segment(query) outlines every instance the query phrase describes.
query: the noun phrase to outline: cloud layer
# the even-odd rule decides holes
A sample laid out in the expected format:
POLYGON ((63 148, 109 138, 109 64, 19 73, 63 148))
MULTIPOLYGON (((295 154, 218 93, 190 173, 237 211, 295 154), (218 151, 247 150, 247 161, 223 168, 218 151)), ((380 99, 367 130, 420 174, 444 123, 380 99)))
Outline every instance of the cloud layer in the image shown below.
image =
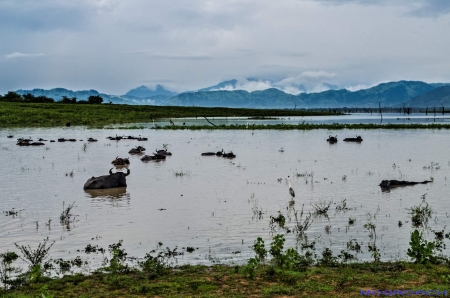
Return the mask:
POLYGON ((294 94, 302 91, 301 84, 310 91, 328 88, 323 82, 344 86, 370 85, 382 81, 406 79, 450 82, 450 58, 447 52, 450 47, 450 4, 447 0, 286 0, 281 1, 261 0, 204 0, 178 1, 134 0, 86 0, 74 1, 52 0, 0 0, 0 39, 7 42, 0 43, 0 94, 16 89, 65 87, 72 89, 93 89, 112 94, 122 94, 135 87, 150 82, 165 82, 178 91, 198 89, 226 79, 255 77, 260 78, 259 82, 240 80, 248 90, 260 88, 266 84, 294 94))

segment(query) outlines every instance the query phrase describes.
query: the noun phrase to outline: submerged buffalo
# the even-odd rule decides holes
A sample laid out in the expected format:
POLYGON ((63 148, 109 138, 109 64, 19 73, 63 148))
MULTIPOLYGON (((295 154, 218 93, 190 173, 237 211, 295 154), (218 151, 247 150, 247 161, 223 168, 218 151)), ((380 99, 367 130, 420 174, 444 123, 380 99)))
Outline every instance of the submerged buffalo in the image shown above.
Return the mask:
POLYGON ((330 135, 328 139, 327 138, 327 142, 330 142, 328 143, 333 144, 337 142, 338 141, 337 139, 337 135, 333 137, 333 136, 330 135))
POLYGON ((390 190, 391 187, 402 186, 412 185, 421 184, 426 184, 431 182, 433 181, 427 181, 427 180, 420 182, 405 181, 393 180, 382 180, 382 182, 378 185, 384 190, 390 190))
POLYGON ((167 151, 167 149, 159 149, 161 150, 156 149, 156 153, 153 154, 157 155, 172 156, 172 153, 167 151))
POLYGON ((110 163, 116 166, 127 166, 131 163, 130 162, 128 158, 123 158, 115 157, 117 158, 110 163))
POLYGON ((166 159, 166 155, 156 153, 155 155, 155 152, 153 156, 147 155, 146 155, 140 159, 142 160, 140 161, 157 161, 164 160, 166 159))
POLYGON ((349 142, 361 142, 364 140, 360 137, 362 136, 358 136, 355 138, 344 138, 344 140, 342 141, 349 142))
POLYGON ((137 146, 137 147, 132 149, 127 153, 132 154, 141 154, 146 150, 145 148, 141 146, 137 146))
POLYGON ((223 148, 222 151, 214 152, 205 152, 200 155, 204 156, 222 156, 224 153, 223 148))
POLYGON ((87 181, 84 185, 84 189, 104 189, 121 187, 125 187, 127 186, 126 181, 126 176, 130 175, 130 171, 128 168, 126 174, 122 172, 120 172, 112 173, 112 167, 109 172, 111 174, 97 177, 93 177, 87 180, 87 181))

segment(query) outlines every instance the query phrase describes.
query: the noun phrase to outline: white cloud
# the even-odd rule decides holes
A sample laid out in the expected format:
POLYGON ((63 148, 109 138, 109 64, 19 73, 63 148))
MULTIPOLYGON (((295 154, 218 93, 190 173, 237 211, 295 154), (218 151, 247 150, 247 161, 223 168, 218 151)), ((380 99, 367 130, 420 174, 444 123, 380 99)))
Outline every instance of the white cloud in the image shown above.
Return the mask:
POLYGON ((371 88, 368 86, 363 84, 360 84, 356 85, 345 87, 345 89, 352 92, 357 91, 364 89, 371 88))
POLYGON ((7 59, 11 59, 27 57, 39 57, 44 56, 44 54, 36 53, 38 54, 22 53, 18 52, 14 52, 10 54, 6 54, 3 56, 7 59))

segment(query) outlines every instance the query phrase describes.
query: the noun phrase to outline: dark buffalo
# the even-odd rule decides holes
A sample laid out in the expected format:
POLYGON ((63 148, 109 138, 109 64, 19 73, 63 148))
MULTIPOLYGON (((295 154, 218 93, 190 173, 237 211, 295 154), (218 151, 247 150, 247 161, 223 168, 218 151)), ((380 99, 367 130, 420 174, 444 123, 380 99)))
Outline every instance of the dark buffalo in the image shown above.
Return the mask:
POLYGON ((140 159, 142 160, 140 161, 154 161, 165 160, 166 158, 166 156, 165 155, 157 154, 152 155, 154 156, 146 155, 140 159))
POLYGON ((234 158, 237 156, 231 151, 228 153, 223 153, 222 156, 224 158, 234 158))
POLYGON ((360 137, 362 136, 358 136, 355 138, 344 138, 344 140, 342 141, 349 142, 361 142, 364 140, 360 137))
POLYGON ((137 147, 132 149, 127 153, 132 154, 141 154, 146 150, 145 148, 141 146, 137 146, 137 147))
POLYGON ((214 152, 207 152, 200 154, 203 156, 222 156, 224 153, 223 148, 222 151, 214 152))
POLYGON ((378 185, 384 190, 390 190, 391 187, 403 186, 421 184, 426 184, 431 182, 433 181, 427 181, 427 180, 420 182, 405 181, 391 180, 382 180, 382 182, 378 185))
POLYGON ((156 149, 156 153, 155 153, 156 155, 160 154, 158 155, 171 156, 172 154, 172 153, 167 151, 166 149, 162 149, 160 150, 156 149))
POLYGON ((90 142, 97 142, 98 140, 91 137, 89 137, 87 141, 90 142))
POLYGON ((116 166, 127 166, 131 163, 130 162, 128 158, 123 158, 115 157, 117 158, 110 163, 116 166))
POLYGON ((15 135, 9 135, 6 137, 11 138, 15 137, 13 136, 15 135))
POLYGON ((214 156, 217 154, 214 152, 206 152, 201 154, 203 156, 214 156))
POLYGON ((130 171, 128 168, 126 174, 122 172, 120 172, 112 173, 112 167, 109 172, 111 174, 97 177, 93 177, 87 180, 87 181, 84 185, 84 189, 104 189, 121 187, 125 187, 127 186, 126 181, 126 176, 130 175, 130 171))
POLYGON ((327 138, 327 142, 330 142, 328 143, 333 144, 337 142, 338 141, 337 139, 337 135, 333 137, 333 136, 330 135, 328 139, 327 138))

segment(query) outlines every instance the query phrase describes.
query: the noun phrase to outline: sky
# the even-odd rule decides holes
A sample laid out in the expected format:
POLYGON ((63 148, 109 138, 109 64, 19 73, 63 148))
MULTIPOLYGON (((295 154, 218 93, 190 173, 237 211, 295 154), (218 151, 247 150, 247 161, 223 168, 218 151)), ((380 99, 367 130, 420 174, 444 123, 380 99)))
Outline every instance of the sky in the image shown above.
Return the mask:
POLYGON ((50 88, 61 87, 73 90, 94 89, 102 93, 121 95, 136 87, 143 85, 152 87, 159 83, 174 91, 194 90, 214 85, 225 80, 237 79, 239 88, 251 91, 273 87, 297 95, 302 84, 310 93, 326 90, 324 82, 352 90, 366 88, 382 82, 404 80, 418 80, 428 82, 450 82, 450 1, 445 0, 176 0, 157 1, 153 0, 0 0, 0 94, 19 89, 50 88))

